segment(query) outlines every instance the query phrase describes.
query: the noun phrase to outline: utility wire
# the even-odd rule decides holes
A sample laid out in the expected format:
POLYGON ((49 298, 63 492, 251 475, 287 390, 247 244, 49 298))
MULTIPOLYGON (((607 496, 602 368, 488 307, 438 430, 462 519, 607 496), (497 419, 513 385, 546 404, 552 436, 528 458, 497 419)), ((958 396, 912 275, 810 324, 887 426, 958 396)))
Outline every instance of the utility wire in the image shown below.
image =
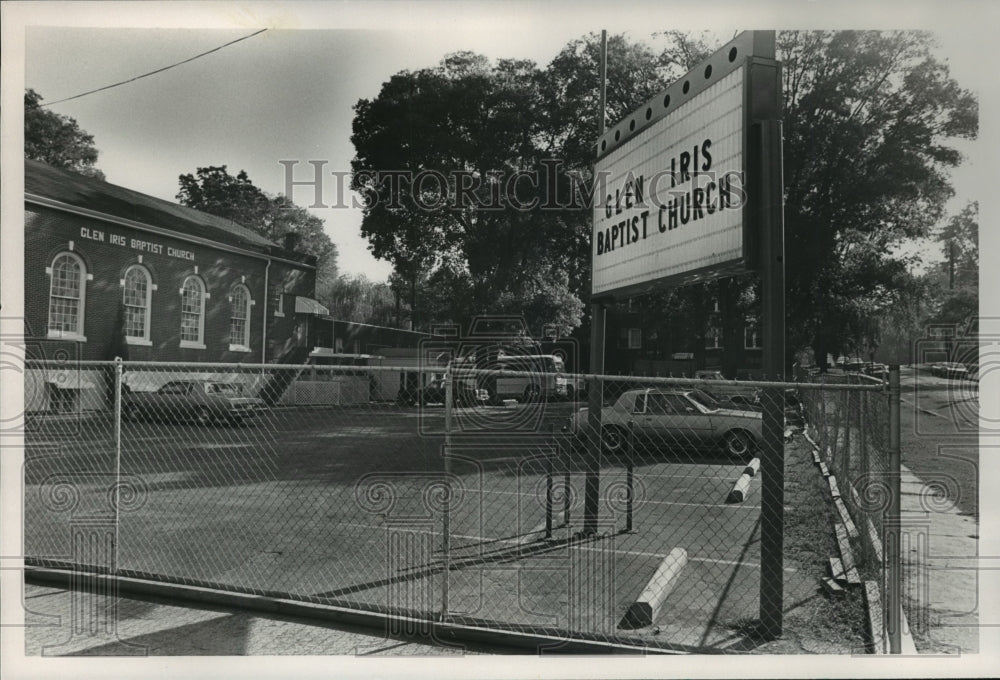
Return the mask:
POLYGON ((79 94, 52 102, 42 104, 41 106, 46 107, 83 97, 88 95, 130 83, 192 61, 244 40, 248 39, 269 30, 265 28, 212 49, 177 63, 113 84, 79 94))

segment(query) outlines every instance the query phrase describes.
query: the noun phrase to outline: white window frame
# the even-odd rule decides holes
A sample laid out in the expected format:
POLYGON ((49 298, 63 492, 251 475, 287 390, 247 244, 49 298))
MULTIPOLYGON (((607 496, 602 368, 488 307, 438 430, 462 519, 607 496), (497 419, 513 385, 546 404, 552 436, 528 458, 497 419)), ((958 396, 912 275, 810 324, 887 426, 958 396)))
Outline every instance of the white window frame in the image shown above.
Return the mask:
POLYGON ((627 338, 627 349, 642 349, 642 328, 629 328, 627 338))
POLYGON ((208 299, 207 287, 204 281, 198 275, 189 275, 184 278, 182 285, 179 291, 181 299, 181 314, 182 324, 181 328, 183 331, 183 320, 185 312, 183 307, 184 301, 184 291, 189 281, 194 281, 200 289, 200 304, 198 316, 198 336, 197 340, 190 340, 180 339, 180 348, 202 349, 206 349, 204 342, 206 300, 208 299))
POLYGON ((88 339, 84 336, 85 323, 86 297, 86 282, 92 279, 92 275, 88 274, 86 265, 81 257, 72 251, 62 251, 55 255, 46 271, 50 278, 50 290, 48 300, 47 338, 80 341, 84 342, 88 339), (77 320, 77 328, 73 331, 51 328, 53 272, 56 261, 65 256, 75 260, 79 268, 79 290, 77 320))
POLYGON ((285 291, 281 288, 275 288, 274 310, 273 315, 276 317, 284 317, 285 315, 283 309, 283 303, 285 295, 285 291))
POLYGON ((245 284, 239 283, 232 287, 229 299, 230 305, 230 327, 229 332, 230 338, 229 351, 236 352, 250 352, 252 351, 249 345, 251 328, 252 308, 254 304, 249 288, 245 284), (237 339, 245 342, 233 342, 233 321, 236 317, 232 314, 236 311, 234 304, 234 300, 236 293, 241 290, 246 293, 245 316, 245 324, 244 337, 237 339))
POLYGON ((122 302, 124 306, 125 295, 127 291, 126 287, 129 275, 132 271, 139 271, 146 277, 146 289, 145 312, 143 323, 143 337, 125 335, 125 341, 127 345, 148 346, 152 345, 150 337, 152 294, 155 288, 152 279, 151 272, 144 266, 140 264, 134 264, 127 267, 120 282, 122 290, 122 302))
POLYGON ((744 327, 744 349, 762 349, 760 334, 756 321, 748 321, 744 327))

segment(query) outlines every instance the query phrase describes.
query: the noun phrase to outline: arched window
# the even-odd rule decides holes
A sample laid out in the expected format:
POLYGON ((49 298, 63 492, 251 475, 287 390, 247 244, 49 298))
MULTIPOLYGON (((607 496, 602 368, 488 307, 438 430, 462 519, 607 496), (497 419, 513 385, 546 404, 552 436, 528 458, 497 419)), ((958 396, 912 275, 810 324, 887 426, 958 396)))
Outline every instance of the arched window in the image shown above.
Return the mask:
POLYGON ((232 288, 230 299, 231 311, 230 338, 230 351, 250 351, 249 340, 251 309, 252 302, 248 288, 244 285, 238 284, 232 288))
POLYGON ((152 283, 151 277, 147 269, 139 265, 132 265, 126 270, 123 282, 123 298, 125 318, 125 334, 126 342, 133 344, 150 344, 150 322, 152 283))
POLYGON ((180 346, 204 349, 204 334, 205 288, 204 284, 198 276, 188 276, 184 280, 181 290, 181 315, 180 346))
POLYGON ((50 269, 50 285, 48 331, 48 336, 84 340, 84 325, 86 268, 81 258, 72 252, 62 252, 53 259, 50 269))

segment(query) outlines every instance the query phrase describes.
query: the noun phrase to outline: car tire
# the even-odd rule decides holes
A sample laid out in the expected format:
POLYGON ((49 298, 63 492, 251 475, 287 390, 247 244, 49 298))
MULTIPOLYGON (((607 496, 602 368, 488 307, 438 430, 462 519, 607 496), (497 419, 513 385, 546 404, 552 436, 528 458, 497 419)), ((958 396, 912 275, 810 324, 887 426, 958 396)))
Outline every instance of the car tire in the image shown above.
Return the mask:
POLYGON ((740 430, 733 430, 726 433, 723 439, 723 446, 726 453, 731 457, 739 459, 746 459, 752 457, 753 445, 752 437, 746 431, 740 430))
POLYGON ((616 426, 607 426, 602 429, 602 435, 601 442, 603 450, 607 453, 615 454, 624 452, 627 444, 627 434, 624 429, 616 426))

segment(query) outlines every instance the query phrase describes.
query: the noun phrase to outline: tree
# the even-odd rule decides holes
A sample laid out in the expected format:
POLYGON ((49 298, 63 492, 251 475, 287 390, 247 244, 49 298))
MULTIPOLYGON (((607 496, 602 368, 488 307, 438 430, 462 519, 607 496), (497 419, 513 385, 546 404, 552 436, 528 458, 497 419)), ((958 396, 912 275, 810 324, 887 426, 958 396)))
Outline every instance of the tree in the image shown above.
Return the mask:
POLYGON ((388 283, 372 282, 362 274, 352 276, 341 276, 337 280, 328 299, 331 315, 340 320, 392 327, 396 315, 395 296, 388 283))
POLYGON ((205 212, 229 219, 279 244, 287 233, 297 233, 301 238, 299 250, 317 257, 317 298, 322 302, 328 300, 337 279, 337 248, 325 232, 323 221, 282 195, 271 196, 252 183, 246 172, 242 170, 235 176, 228 173, 227 166, 198 167, 196 174, 186 174, 179 177, 180 190, 176 197, 182 204, 205 212))
MULTIPOLYGON (((787 357, 809 346, 821 362, 830 353, 878 342, 872 321, 902 298, 909 261, 896 254, 896 246, 910 239, 926 237, 952 194, 946 171, 962 160, 949 140, 976 137, 978 112, 976 98, 950 78, 946 67, 931 54, 932 40, 925 32, 783 32, 778 35, 778 58, 783 62, 786 255, 787 357)), ((514 59, 492 63, 470 52, 449 56, 437 68, 394 75, 375 99, 358 101, 354 123, 355 171, 389 169, 471 172, 481 196, 496 188, 488 184, 489 171, 537 170, 548 159, 560 159, 563 172, 553 185, 558 195, 568 196, 571 180, 592 191, 591 169, 598 126, 599 37, 592 34, 570 42, 544 70, 514 59)), ((468 315, 524 303, 534 274, 566 273, 567 289, 580 303, 588 301, 591 215, 587 206, 572 203, 557 211, 482 211, 459 206, 449 210, 419 211, 387 205, 388 191, 361 181, 354 186, 377 198, 366 211, 363 229, 375 256, 390 259, 411 283, 414 306, 417 287, 444 267, 468 315)), ((654 34, 668 44, 658 51, 616 35, 609 38, 608 119, 614 124, 715 48, 708 37, 669 32, 654 34)), ((546 200, 552 185, 518 196, 546 200)), ((665 296, 665 304, 682 304, 683 296, 665 296)), ((448 200, 457 197, 452 183, 444 191, 448 200)))
POLYGON ((75 119, 46 109, 41 106, 43 97, 34 90, 29 88, 24 93, 24 153, 27 158, 103 180, 105 175, 95 167, 99 153, 95 147, 93 136, 81 129, 75 119))
POLYGON ((956 324, 964 326, 967 321, 978 314, 979 302, 979 287, 978 202, 970 201, 959 214, 953 216, 936 236, 936 240, 941 244, 945 260, 926 274, 927 287, 930 291, 931 302, 928 306, 925 322, 936 324, 956 324))
POLYGON ((788 353, 811 344, 822 367, 828 351, 836 352, 865 325, 865 319, 899 300, 899 279, 907 263, 893 254, 893 248, 908 239, 923 237, 941 217, 945 201, 953 194, 945 170, 959 164, 962 156, 947 144, 950 139, 976 137, 978 113, 976 98, 950 78, 946 67, 932 56, 930 35, 922 32, 781 32, 778 39, 779 59, 783 62, 786 273, 788 332, 788 353))
POLYGON ((978 201, 970 201, 958 215, 953 216, 938 235, 937 240, 942 244, 945 261, 943 266, 947 271, 949 289, 962 288, 973 288, 978 292, 979 262, 979 246, 978 201))
MULTIPOLYGON (((385 83, 376 99, 358 101, 354 123, 354 188, 370 197, 361 229, 375 256, 391 261, 399 278, 408 281, 413 314, 428 312, 425 325, 435 321, 465 322, 476 316, 494 313, 524 314, 535 333, 550 323, 567 332, 582 322, 582 301, 588 286, 590 208, 582 203, 554 206, 573 194, 567 170, 583 173, 582 181, 589 182, 593 136, 596 131, 596 67, 590 75, 580 63, 597 61, 597 50, 591 39, 572 42, 546 71, 524 60, 501 60, 493 64, 482 56, 467 52, 450 55, 434 68, 398 73, 385 83), (398 169, 412 179, 428 169, 442 174, 446 184, 433 192, 406 183, 372 182, 370 173, 398 169), (416 300, 421 283, 449 286, 446 298, 436 298, 433 288, 416 300), (509 183, 519 173, 553 181, 509 183), (445 206, 430 211, 419 205, 438 200, 445 206), (559 159, 562 167, 554 168, 548 159, 559 159)), ((611 74, 619 85, 609 98, 614 109, 634 106, 660 85, 655 56, 648 48, 632 45, 619 36, 611 40, 611 51, 623 54, 611 74)))

